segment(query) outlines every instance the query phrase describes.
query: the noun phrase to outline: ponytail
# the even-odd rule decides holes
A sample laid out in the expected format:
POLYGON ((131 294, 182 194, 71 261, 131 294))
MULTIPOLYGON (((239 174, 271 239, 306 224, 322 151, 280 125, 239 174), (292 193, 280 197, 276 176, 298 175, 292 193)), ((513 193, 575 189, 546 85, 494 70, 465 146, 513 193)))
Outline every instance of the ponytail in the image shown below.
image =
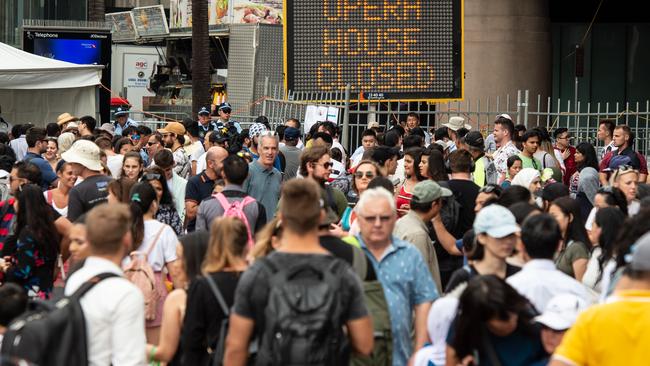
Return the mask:
POLYGON ((147 182, 139 182, 132 187, 130 195, 130 202, 129 206, 132 217, 132 228, 131 228, 134 246, 134 248, 138 248, 141 245, 144 238, 144 220, 143 216, 148 212, 151 206, 156 199, 156 193, 154 188, 147 182))

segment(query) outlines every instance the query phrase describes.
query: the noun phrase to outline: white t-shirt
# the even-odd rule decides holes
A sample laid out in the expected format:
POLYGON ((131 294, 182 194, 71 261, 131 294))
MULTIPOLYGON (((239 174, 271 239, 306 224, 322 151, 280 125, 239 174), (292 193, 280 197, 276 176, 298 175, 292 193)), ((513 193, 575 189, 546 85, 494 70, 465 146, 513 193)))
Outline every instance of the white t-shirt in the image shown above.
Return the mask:
POLYGON ((203 155, 206 151, 203 145, 200 141, 196 141, 192 146, 194 147, 190 155, 190 162, 197 161, 198 161, 199 157, 203 155))
MULTIPOLYGON (((154 272, 160 272, 165 264, 173 261, 177 259, 176 250, 176 246, 178 242, 177 236, 171 227, 156 220, 146 220, 144 223, 144 238, 142 244, 135 250, 146 253, 149 249, 158 233, 163 226, 165 226, 157 241, 154 248, 148 256, 148 261, 154 272)), ((123 262, 123 267, 127 265, 131 261, 128 256, 123 262)))

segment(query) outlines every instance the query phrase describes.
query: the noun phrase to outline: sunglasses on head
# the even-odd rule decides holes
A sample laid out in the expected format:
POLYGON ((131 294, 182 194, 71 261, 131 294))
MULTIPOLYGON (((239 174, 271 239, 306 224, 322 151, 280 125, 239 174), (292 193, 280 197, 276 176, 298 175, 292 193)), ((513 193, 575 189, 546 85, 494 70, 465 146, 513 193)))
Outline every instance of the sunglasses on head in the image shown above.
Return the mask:
POLYGON ((356 171, 355 174, 354 174, 356 178, 363 178, 363 177, 365 173, 366 178, 367 178, 371 179, 375 177, 375 175, 373 172, 369 171, 364 172, 360 171, 356 171))
POLYGON ((491 193, 493 193, 498 196, 500 195, 502 190, 501 187, 498 186, 494 184, 488 184, 480 188, 479 193, 493 194, 491 193))
POLYGON ((143 178, 144 178, 147 180, 159 180, 161 177, 161 175, 156 173, 146 173, 148 174, 144 174, 143 178))

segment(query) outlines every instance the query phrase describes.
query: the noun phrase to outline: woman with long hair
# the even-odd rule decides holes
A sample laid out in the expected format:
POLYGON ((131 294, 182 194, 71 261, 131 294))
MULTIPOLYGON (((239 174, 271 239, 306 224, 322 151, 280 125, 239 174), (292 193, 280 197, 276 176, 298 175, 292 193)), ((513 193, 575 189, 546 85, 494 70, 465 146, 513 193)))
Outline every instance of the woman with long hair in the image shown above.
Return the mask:
POLYGON ((242 274, 247 268, 246 258, 248 237, 246 227, 240 219, 232 217, 221 217, 214 220, 210 229, 210 239, 202 269, 204 276, 192 282, 188 291, 186 316, 183 325, 183 353, 184 363, 188 365, 206 365, 209 361, 208 349, 215 350, 220 340, 219 335, 221 323, 227 316, 222 308, 215 292, 219 292, 226 304, 227 309, 233 305, 235 289, 242 274))
POLYGON ((537 150, 534 155, 535 158, 539 160, 542 164, 542 170, 549 168, 560 169, 561 165, 555 156, 553 145, 549 134, 546 128, 541 126, 532 128, 536 130, 540 133, 540 143, 537 150))
POLYGON ((531 365, 548 357, 541 343, 540 330, 534 323, 535 312, 530 302, 502 279, 493 275, 474 277, 460 296, 456 320, 450 331, 447 344, 446 366, 465 365, 531 365))
POLYGON ((58 150, 58 142, 57 138, 53 137, 46 138, 47 144, 46 152, 43 154, 43 158, 49 163, 53 171, 57 172, 57 165, 61 159, 58 150))
POLYGON ((67 163, 59 164, 58 170, 56 172, 58 179, 58 187, 44 192, 44 195, 48 204, 52 206, 54 210, 62 216, 67 217, 69 192, 74 186, 77 179, 77 176, 71 164, 67 163))
MULTIPOLYGON (((156 313, 154 319, 146 321, 146 327, 147 341, 154 344, 158 344, 164 302, 167 295, 163 273, 163 269, 167 271, 175 285, 177 285, 177 274, 175 262, 177 261, 176 247, 178 240, 174 230, 169 226, 154 219, 159 206, 155 189, 147 182, 138 182, 131 190, 130 209, 133 219, 131 232, 136 253, 131 255, 140 255, 148 253, 147 260, 154 273, 155 288, 159 296, 159 300, 155 307, 156 313)), ((129 260, 124 264, 129 265, 129 260)))
POLYGON ((571 176, 570 181, 569 189, 571 196, 579 201, 584 216, 586 216, 593 206, 596 193, 600 185, 598 171, 599 171, 597 154, 594 146, 587 142, 582 142, 576 146, 575 160, 577 165, 577 171, 571 176))
POLYGON ((356 214, 353 209, 353 208, 361 194, 367 190, 369 184, 374 178, 382 176, 381 169, 374 161, 368 160, 362 160, 355 169, 352 180, 352 188, 351 193, 355 193, 352 198, 349 194, 347 198, 349 204, 346 208, 341 218, 340 225, 340 230, 336 230, 332 234, 340 237, 348 235, 348 231, 352 235, 358 232, 358 227, 355 222, 356 220, 356 214))
POLYGON ((508 158, 506 162, 507 166, 507 171, 506 178, 501 184, 502 188, 507 188, 512 185, 512 181, 516 176, 522 169, 522 165, 523 163, 521 158, 517 155, 513 155, 508 158))
POLYGON ((607 207, 614 207, 619 209, 624 215, 628 215, 627 201, 625 196, 621 190, 610 186, 606 186, 598 189, 594 199, 594 206, 590 212, 585 224, 585 227, 588 232, 591 231, 596 214, 599 209, 607 207))
POLYGON ((419 167, 423 148, 415 147, 407 150, 404 154, 404 172, 406 178, 401 186, 397 195, 396 202, 397 211, 399 216, 402 216, 409 211, 410 203, 412 196, 411 191, 417 183, 426 179, 420 172, 419 167))
POLYGON ((144 162, 141 156, 138 152, 134 151, 129 151, 124 156, 120 177, 123 178, 127 178, 136 181, 142 176, 144 168, 144 162))
POLYGON ((549 214, 554 217, 560 227, 563 240, 561 250, 555 261, 557 268, 561 271, 579 281, 583 278, 590 257, 591 243, 586 232, 578 203, 570 197, 566 196, 555 199, 552 203, 549 209, 549 214))
POLYGON ((164 172, 160 167, 155 166, 145 169, 141 179, 143 181, 149 182, 156 191, 157 199, 159 206, 155 219, 170 226, 173 228, 177 235, 181 235, 183 232, 183 224, 179 215, 175 207, 174 201, 170 190, 166 181, 164 172))
POLYGON ((619 233, 622 228, 626 216, 618 208, 610 207, 606 207, 598 210, 596 214, 592 229, 589 234, 590 239, 594 247, 592 251, 582 283, 586 286, 600 293, 602 276, 604 268, 614 262, 614 245, 619 233))
POLYGON ((59 251, 60 237, 54 223, 55 219, 55 214, 46 202, 40 187, 33 184, 22 185, 19 190, 14 205, 16 212, 16 223, 14 234, 7 239, 2 250, 2 257, 10 257, 6 261, 8 266, 5 270, 5 281, 14 282, 22 286, 30 297, 36 298, 49 299, 53 287, 55 266, 59 251))
POLYGON ((509 210, 499 205, 494 204, 486 207, 477 214, 474 224, 474 239, 471 247, 466 253, 468 260, 470 264, 453 272, 445 290, 446 294, 452 291, 458 286, 467 282, 470 278, 480 275, 493 274, 505 279, 518 272, 522 268, 508 264, 507 259, 513 254, 518 238, 519 229, 514 216, 509 210), (499 216, 498 220, 495 216, 499 216))
POLYGON ((176 248, 177 257, 179 262, 178 275, 178 283, 182 286, 175 289, 168 295, 163 308, 163 316, 160 335, 160 342, 156 345, 148 344, 146 354, 150 363, 163 362, 170 366, 180 366, 184 364, 182 354, 181 340, 182 327, 186 311, 187 297, 187 289, 190 283, 201 275, 201 266, 205 257, 209 238, 209 233, 205 231, 197 231, 189 234, 181 238, 176 248))
POLYGON ((420 164, 421 174, 431 180, 438 182, 444 181, 448 181, 449 177, 446 171, 445 165, 444 154, 437 149, 434 148, 430 150, 428 157, 423 165, 425 159, 423 157, 420 164), (423 170, 427 172, 424 174, 423 170))
POLYGON ((259 258, 264 257, 276 250, 280 245, 280 241, 282 234, 282 226, 279 218, 275 217, 262 228, 256 235, 256 242, 249 256, 249 263, 250 263, 259 258))

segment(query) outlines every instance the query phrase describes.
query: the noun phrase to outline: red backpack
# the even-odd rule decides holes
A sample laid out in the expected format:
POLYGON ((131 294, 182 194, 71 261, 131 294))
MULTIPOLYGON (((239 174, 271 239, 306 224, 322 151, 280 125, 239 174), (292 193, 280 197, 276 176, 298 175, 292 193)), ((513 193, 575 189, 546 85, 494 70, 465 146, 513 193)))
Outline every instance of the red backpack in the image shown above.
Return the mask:
POLYGON ((249 249, 254 246, 254 242, 249 223, 247 218, 243 210, 246 206, 252 203, 256 202, 256 200, 248 195, 241 200, 234 200, 230 203, 223 193, 219 193, 214 196, 224 209, 224 217, 235 217, 240 219, 244 223, 247 230, 248 239, 248 243, 249 249))

